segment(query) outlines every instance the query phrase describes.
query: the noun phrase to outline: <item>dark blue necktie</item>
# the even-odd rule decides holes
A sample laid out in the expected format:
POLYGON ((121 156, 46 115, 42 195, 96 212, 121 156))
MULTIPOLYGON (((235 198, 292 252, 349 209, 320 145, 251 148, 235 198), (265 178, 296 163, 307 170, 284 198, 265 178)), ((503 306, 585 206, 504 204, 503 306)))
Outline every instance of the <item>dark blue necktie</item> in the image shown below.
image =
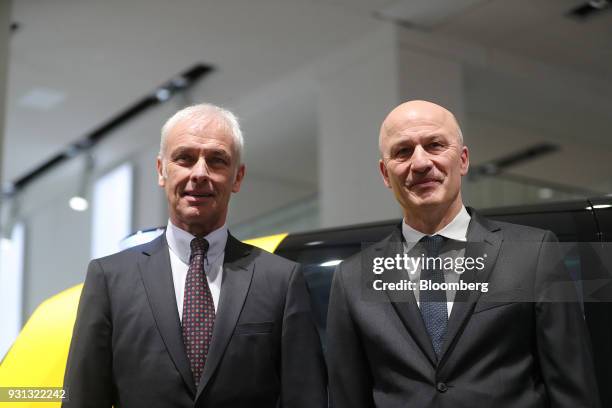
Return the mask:
MULTIPOLYGON (((440 358, 447 328, 448 320, 446 292, 443 290, 421 290, 419 294, 420 302, 420 310, 428 333, 432 342, 433 348, 438 358, 440 358)), ((428 281, 432 283, 445 283, 443 268, 438 268, 440 261, 432 262, 433 259, 423 265, 421 272, 420 279, 428 281)), ((428 258, 438 258, 445 239, 439 235, 425 236, 420 240, 424 248, 428 258)))

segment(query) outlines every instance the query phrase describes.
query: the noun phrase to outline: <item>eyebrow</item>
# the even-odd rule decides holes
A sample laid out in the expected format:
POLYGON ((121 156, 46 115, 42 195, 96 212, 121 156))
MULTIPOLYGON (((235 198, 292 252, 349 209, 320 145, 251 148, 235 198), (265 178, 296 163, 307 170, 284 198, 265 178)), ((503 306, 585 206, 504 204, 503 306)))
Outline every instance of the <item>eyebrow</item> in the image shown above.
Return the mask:
POLYGON ((181 154, 186 153, 193 151, 193 148, 191 148, 184 146, 180 146, 170 152, 170 157, 175 157, 181 154))
MULTIPOLYGON (((422 136, 422 141, 426 141, 425 142, 437 139, 442 139, 444 138, 444 134, 438 133, 422 136)), ((391 146, 401 145, 414 144, 414 141, 411 139, 402 139, 397 141, 391 146)))
POLYGON ((207 153, 208 152, 209 152, 214 155, 218 155, 229 156, 228 152, 222 149, 208 149, 207 153))
MULTIPOLYGON (((195 151, 199 151, 200 149, 196 147, 183 146, 179 146, 170 153, 170 157, 175 157, 181 154, 190 153, 195 151)), ((230 157, 230 154, 226 151, 222 149, 214 148, 205 149, 205 154, 210 155, 218 156, 222 156, 228 158, 230 157)))

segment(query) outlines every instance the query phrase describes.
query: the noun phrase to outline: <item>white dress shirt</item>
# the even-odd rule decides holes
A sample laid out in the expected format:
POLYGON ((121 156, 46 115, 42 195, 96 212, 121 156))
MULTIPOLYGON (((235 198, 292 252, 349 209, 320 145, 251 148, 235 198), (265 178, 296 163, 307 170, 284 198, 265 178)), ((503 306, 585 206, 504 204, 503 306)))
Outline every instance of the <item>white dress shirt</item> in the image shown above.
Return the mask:
MULTIPOLYGON (((182 322, 184 292, 186 278, 189 266, 190 252, 191 252, 190 243, 195 236, 177 227, 169 220, 166 232, 166 238, 168 243, 175 294, 179 316, 182 322)), ((228 236, 228 230, 226 224, 220 228, 213 231, 204 237, 208 241, 209 245, 207 255, 204 261, 204 268, 216 311, 218 307, 223 271, 224 252, 228 236)))
MULTIPOLYGON (((463 242, 467 242, 467 233, 468 227, 471 217, 463 205, 460 211, 451 222, 433 235, 437 234, 454 241, 463 242)), ((421 238, 427 235, 411 227, 404 221, 402 224, 402 232, 404 239, 404 249, 406 253, 414 252, 413 249, 416 250, 415 246, 421 238)), ((465 245, 452 245, 445 245, 439 256, 455 258, 464 256, 465 252, 465 245)), ((444 270, 445 283, 455 283, 459 282, 460 275, 452 270, 444 270)), ((455 294, 455 290, 447 290, 447 308, 448 316, 450 317, 454 301, 455 294)), ((418 282, 420 279, 420 267, 408 275, 411 282, 418 282)), ((420 308, 418 284, 413 293, 420 308)), ((411 253, 411 256, 420 256, 423 251, 416 253, 411 253)))

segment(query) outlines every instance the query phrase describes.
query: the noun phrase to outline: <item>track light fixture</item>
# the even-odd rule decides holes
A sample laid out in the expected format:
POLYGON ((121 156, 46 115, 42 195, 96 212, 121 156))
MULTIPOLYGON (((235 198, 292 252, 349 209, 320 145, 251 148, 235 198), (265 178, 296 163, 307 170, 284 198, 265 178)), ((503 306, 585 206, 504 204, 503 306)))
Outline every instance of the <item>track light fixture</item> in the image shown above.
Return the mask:
POLYGON ((69 203, 70 208, 78 212, 86 211, 89 207, 89 201, 88 199, 91 181, 95 164, 91 152, 87 152, 84 157, 85 162, 84 165, 84 171, 80 179, 76 194, 70 198, 69 203))

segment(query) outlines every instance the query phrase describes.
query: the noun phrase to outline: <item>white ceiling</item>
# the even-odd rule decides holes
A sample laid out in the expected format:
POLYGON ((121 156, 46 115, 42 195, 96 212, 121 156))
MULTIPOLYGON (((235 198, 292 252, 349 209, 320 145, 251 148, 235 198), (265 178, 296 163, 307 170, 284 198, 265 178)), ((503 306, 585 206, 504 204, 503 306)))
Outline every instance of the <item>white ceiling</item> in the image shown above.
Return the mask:
POLYGON ((19 22, 22 26, 11 38, 4 171, 6 179, 11 180, 27 171, 175 74, 200 61, 217 67, 217 71, 205 80, 205 92, 216 97, 215 102, 233 107, 240 102, 237 98, 255 90, 317 57, 365 33, 376 21, 359 11, 352 14, 340 5, 294 0, 234 0, 212 1, 122 0, 94 1, 56 0, 52 1, 14 0, 12 20, 19 22), (65 96, 64 101, 53 109, 39 110, 21 107, 18 102, 26 93, 41 87, 58 91, 65 96))
MULTIPOLYGON (((241 99, 244 95, 266 95, 266 88, 308 63, 374 30, 382 19, 400 19, 426 31, 509 52, 599 79, 610 80, 612 76, 612 11, 584 23, 569 20, 562 14, 583 1, 567 0, 461 0, 467 6, 458 8, 453 0, 435 0, 437 9, 428 10, 427 20, 419 20, 419 15, 410 16, 410 7, 401 6, 408 1, 380 0, 181 0, 88 0, 13 0, 12 20, 22 25, 11 37, 7 103, 7 122, 3 165, 5 180, 14 180, 166 80, 196 62, 215 65, 218 69, 198 86, 198 93, 215 96, 214 102, 237 108, 245 120, 245 129, 261 139, 246 141, 250 163, 257 163, 258 151, 280 158, 281 174, 306 184, 315 182, 316 174, 309 173, 316 150, 314 145, 316 109, 314 96, 306 83, 296 91, 303 98, 291 98, 291 94, 271 94, 277 99, 263 106, 250 106, 241 99), (23 106, 19 103, 27 94, 41 89, 55 93, 56 105, 42 110, 23 106), (283 146, 300 147, 298 157, 288 155, 283 146), (286 143, 277 145, 279 134, 286 143), (404 14, 392 14, 402 9, 404 14)), ((471 108, 479 113, 495 106, 486 97, 489 93, 481 85, 468 94, 476 99, 471 108)), ((605 118, 596 126, 604 132, 610 121, 605 118)), ((509 97, 505 106, 521 108, 509 97)), ((250 169, 256 173, 265 171, 266 165, 250 169)), ((478 75, 472 74, 466 82, 478 82, 478 75)), ((554 123, 554 118, 544 116, 545 123, 554 123)), ((151 134, 151 143, 158 139, 158 134, 151 134)), ((505 83, 510 93, 514 88, 505 83)))
POLYGON ((488 47, 497 48, 550 64, 563 67, 608 80, 612 79, 612 9, 607 10, 601 14, 583 22, 566 17, 565 13, 578 5, 584 4, 587 0, 496 0, 494 1, 482 1, 453 18, 447 20, 436 28, 437 33, 452 37, 456 36, 488 47))

